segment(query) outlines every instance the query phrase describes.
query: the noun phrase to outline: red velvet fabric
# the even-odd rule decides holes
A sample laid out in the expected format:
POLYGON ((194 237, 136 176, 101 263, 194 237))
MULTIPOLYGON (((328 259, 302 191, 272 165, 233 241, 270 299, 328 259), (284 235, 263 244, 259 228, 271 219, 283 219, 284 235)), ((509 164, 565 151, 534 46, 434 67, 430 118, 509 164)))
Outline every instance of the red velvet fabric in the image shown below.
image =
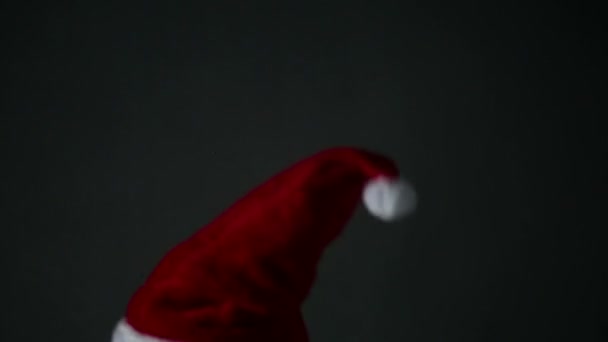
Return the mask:
POLYGON ((314 282, 317 265, 326 246, 338 236, 358 205, 364 185, 375 176, 396 177, 398 172, 393 162, 382 156, 356 148, 342 147, 323 151, 303 160, 265 182, 240 199, 216 219, 170 251, 132 298, 128 306, 126 318, 131 326, 142 333, 174 341, 189 342, 257 342, 308 342, 308 337, 300 309, 314 282))

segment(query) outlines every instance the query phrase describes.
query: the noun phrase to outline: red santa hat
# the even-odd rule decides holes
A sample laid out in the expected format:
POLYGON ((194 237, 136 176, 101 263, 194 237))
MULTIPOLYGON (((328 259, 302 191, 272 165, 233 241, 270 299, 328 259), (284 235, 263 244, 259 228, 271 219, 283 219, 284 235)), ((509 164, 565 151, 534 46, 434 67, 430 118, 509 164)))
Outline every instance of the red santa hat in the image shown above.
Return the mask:
POLYGON ((342 147, 323 151, 301 161, 270 179, 251 191, 209 224, 170 251, 134 295, 129 303, 125 317, 118 323, 113 336, 113 342, 164 342, 168 341, 191 342, 307 342, 308 335, 301 313, 301 306, 313 285, 318 263, 325 249, 342 231, 361 199, 372 214, 383 220, 391 220, 407 214, 414 208, 415 196, 411 187, 398 178, 398 169, 392 161, 380 155, 356 148, 342 147))

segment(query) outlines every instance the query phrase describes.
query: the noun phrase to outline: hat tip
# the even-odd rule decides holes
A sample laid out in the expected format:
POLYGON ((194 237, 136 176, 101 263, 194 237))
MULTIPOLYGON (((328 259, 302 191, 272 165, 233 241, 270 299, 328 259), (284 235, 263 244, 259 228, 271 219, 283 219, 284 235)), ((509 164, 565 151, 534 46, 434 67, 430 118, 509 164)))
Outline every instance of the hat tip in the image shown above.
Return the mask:
POLYGON ((363 193, 363 202, 368 211, 374 216, 384 221, 394 221, 404 217, 410 214, 415 210, 417 203, 417 198, 416 193, 413 187, 405 181, 401 179, 393 179, 383 176, 369 180, 365 186, 363 193))

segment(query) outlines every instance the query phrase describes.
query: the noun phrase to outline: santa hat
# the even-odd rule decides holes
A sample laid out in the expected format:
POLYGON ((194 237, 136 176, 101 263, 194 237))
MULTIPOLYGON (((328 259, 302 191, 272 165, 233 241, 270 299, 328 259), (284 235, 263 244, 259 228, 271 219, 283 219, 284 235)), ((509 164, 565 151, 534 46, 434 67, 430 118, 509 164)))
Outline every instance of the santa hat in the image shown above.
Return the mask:
POLYGON ((209 224, 170 251, 131 299, 125 316, 118 324, 114 332, 113 342, 164 342, 168 341, 191 342, 304 342, 308 341, 308 334, 301 315, 301 307, 314 282, 317 266, 325 248, 340 234, 362 198, 365 205, 372 214, 383 220, 391 220, 407 214, 414 208, 415 198, 412 188, 398 178, 398 169, 392 161, 375 153, 355 148, 341 147, 323 151, 299 162, 255 188, 209 224))

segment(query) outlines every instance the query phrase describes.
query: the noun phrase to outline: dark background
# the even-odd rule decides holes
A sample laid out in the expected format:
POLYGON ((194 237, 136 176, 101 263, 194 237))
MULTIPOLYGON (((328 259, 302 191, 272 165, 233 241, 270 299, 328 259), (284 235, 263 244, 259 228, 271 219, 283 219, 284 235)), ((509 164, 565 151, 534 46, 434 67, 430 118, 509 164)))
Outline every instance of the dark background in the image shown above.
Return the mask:
POLYGON ((313 341, 603 341, 607 339, 605 240, 607 192, 606 128, 599 125, 606 101, 604 13, 584 3, 544 6, 480 2, 398 2, 268 5, 243 1, 211 5, 87 2, 79 4, 2 4, 0 10, 2 34, 2 221, 2 314, 1 341, 107 341, 130 296, 168 249, 206 223, 246 191, 289 164, 320 149, 345 144, 363 146, 393 156, 420 195, 419 211, 405 221, 385 226, 359 210, 343 236, 326 253, 315 288, 304 310, 313 341))

